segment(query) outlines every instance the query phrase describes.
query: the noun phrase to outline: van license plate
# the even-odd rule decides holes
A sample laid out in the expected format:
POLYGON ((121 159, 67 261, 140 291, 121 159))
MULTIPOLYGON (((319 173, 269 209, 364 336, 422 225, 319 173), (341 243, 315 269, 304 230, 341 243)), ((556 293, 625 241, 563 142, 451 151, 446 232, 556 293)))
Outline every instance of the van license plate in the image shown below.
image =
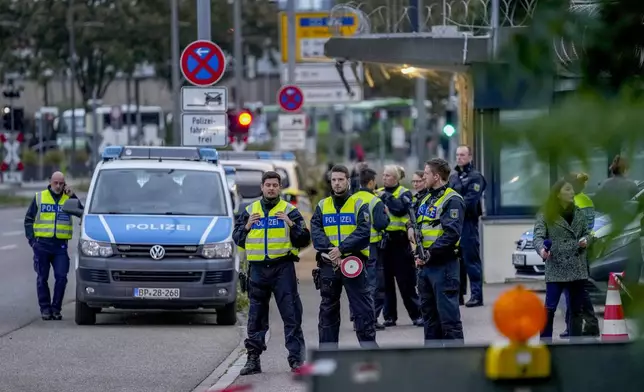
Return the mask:
POLYGON ((522 254, 513 254, 512 256, 513 264, 516 265, 521 266, 525 266, 526 264, 526 256, 522 254))
POLYGON ((134 297, 140 298, 161 299, 167 299, 180 298, 180 289, 176 288, 134 288, 134 297))

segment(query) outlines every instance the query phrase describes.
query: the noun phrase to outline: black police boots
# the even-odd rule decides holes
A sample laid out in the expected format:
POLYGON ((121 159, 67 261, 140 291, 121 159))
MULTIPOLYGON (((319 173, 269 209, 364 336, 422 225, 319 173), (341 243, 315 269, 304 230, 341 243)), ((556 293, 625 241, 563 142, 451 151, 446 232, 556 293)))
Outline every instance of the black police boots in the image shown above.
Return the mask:
POLYGON ((247 358, 247 362, 246 363, 240 372, 241 376, 257 374, 262 372, 260 360, 259 355, 253 354, 249 354, 247 358))

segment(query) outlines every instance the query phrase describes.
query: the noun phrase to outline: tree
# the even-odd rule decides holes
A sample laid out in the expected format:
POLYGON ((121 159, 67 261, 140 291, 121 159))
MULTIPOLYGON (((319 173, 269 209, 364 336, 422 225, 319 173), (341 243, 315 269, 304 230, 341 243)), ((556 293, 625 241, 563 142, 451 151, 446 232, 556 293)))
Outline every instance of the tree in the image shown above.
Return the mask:
POLYGON ((25 34, 30 37, 31 54, 23 60, 23 67, 31 71, 32 75, 40 75, 44 69, 63 69, 71 67, 70 40, 70 25, 74 25, 76 64, 76 82, 85 102, 94 96, 101 98, 118 71, 134 69, 134 65, 144 60, 154 47, 155 30, 144 27, 150 25, 149 15, 138 11, 139 7, 138 1, 108 0, 39 0, 20 0, 19 4, 21 17, 25 22, 25 34))
MULTIPOLYGON (((245 54, 260 56, 274 48, 277 41, 278 17, 275 6, 269 2, 260 1, 242 0, 242 19, 243 49, 245 54)), ((164 38, 157 40, 158 46, 149 59, 154 64, 158 75, 164 78, 171 87, 172 56, 170 35, 171 29, 170 10, 168 1, 161 7, 155 2, 142 2, 141 6, 150 14, 155 14, 160 23, 159 28, 164 38)), ((222 50, 232 56, 233 52, 234 40, 232 5, 226 0, 213 0, 211 4, 211 40, 220 46, 222 50)), ((197 39, 197 19, 195 2, 191 0, 181 0, 179 4, 180 34, 180 48, 184 48, 191 42, 197 39)), ((228 69, 230 71, 236 65, 232 64, 228 69)), ((228 77, 232 74, 228 72, 224 77, 228 77)))

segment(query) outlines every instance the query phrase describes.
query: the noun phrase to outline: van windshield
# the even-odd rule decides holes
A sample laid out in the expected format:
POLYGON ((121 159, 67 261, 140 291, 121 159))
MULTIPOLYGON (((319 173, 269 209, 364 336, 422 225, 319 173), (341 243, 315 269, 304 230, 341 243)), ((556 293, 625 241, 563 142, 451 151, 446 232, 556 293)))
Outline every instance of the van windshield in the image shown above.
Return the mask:
POLYGON ((216 172, 188 170, 162 169, 109 169, 99 172, 89 210, 89 214, 126 214, 223 216, 227 215, 225 194, 223 178, 216 172))

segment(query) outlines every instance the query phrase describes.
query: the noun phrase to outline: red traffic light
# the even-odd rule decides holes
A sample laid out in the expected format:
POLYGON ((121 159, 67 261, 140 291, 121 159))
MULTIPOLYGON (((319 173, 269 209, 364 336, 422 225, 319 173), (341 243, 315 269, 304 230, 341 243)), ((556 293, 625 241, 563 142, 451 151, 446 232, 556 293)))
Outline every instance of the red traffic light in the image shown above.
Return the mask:
POLYGON ((242 126, 246 127, 251 125, 252 119, 252 115, 248 112, 241 112, 238 117, 237 120, 239 125, 242 126))

